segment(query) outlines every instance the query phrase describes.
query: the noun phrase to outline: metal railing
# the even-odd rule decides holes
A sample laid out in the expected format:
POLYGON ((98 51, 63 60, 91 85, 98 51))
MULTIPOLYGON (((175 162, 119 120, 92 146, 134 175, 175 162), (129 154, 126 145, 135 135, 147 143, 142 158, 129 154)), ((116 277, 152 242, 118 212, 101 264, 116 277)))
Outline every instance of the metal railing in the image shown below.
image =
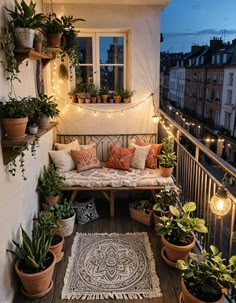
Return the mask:
POLYGON ((218 187, 222 185, 209 170, 204 159, 206 157, 212 161, 226 173, 236 179, 236 169, 214 153, 166 114, 166 113, 159 109, 160 119, 158 135, 160 140, 170 134, 174 137, 177 156, 177 165, 175 169, 175 173, 176 183, 182 186, 183 192, 183 197, 184 201, 195 201, 197 205, 196 217, 199 217, 205 219, 208 230, 208 234, 202 235, 198 237, 198 243, 203 247, 208 249, 210 245, 214 244, 222 251, 224 256, 228 258, 233 254, 236 254, 236 243, 234 242, 235 214, 236 199, 230 192, 229 195, 232 201, 231 211, 224 217, 218 217, 211 212, 209 205, 210 198, 214 195, 218 187), (194 146, 194 150, 190 152, 180 143, 184 137, 194 146))

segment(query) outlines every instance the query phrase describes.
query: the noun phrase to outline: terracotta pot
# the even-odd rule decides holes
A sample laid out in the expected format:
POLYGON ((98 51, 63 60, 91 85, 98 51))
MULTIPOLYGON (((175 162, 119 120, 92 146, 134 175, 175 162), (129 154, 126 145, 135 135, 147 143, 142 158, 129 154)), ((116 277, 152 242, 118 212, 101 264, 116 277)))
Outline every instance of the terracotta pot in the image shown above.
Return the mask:
POLYGON ((162 177, 170 177, 174 169, 174 167, 168 168, 164 168, 166 167, 159 166, 160 170, 160 173, 162 177))
POLYGON ((55 254, 56 258, 56 263, 58 263, 62 258, 64 254, 62 251, 64 243, 64 238, 63 234, 57 231, 53 234, 56 236, 57 236, 61 237, 61 241, 58 243, 54 245, 50 246, 50 250, 55 254))
POLYGON ((43 46, 42 47, 42 42, 34 42, 33 46, 34 46, 35 51, 40 52, 42 52, 43 46))
POLYGON ((61 195, 58 195, 54 197, 49 197, 45 196, 45 199, 48 204, 53 205, 57 203, 58 203, 60 196, 61 195))
POLYGON ((100 96, 98 96, 97 99, 97 103, 101 103, 102 101, 100 96))
POLYGON ((78 96, 74 95, 70 97, 72 98, 71 99, 72 103, 77 103, 77 97, 78 96))
POLYGON ((78 101, 79 104, 83 104, 84 102, 84 98, 79 98, 78 101))
POLYGON ((96 103, 97 99, 97 97, 96 96, 92 96, 91 99, 92 103, 96 103))
POLYGON ((112 98, 110 98, 109 101, 109 103, 114 103, 114 99, 112 98))
POLYGON ((91 98, 86 98, 85 101, 85 103, 89 104, 90 102, 91 104, 91 98))
POLYGON ((153 216, 155 225, 155 231, 157 232, 162 228, 156 224, 160 223, 160 217, 159 216, 154 213, 156 212, 153 212, 153 216))
POLYGON ((191 250, 195 245, 196 239, 195 240, 195 236, 192 232, 193 241, 189 244, 185 246, 178 246, 171 243, 166 240, 164 236, 161 237, 162 241, 162 242, 164 246, 162 250, 162 256, 165 262, 169 265, 173 267, 176 267, 176 264, 177 260, 185 260, 185 262, 188 258, 189 253, 191 250))
POLYGON ((65 219, 58 220, 58 223, 62 226, 63 232, 63 233, 65 237, 71 235, 73 233, 75 221, 75 212, 74 215, 72 217, 65 219))
POLYGON ((123 102, 126 103, 130 103, 130 98, 123 98, 123 102))
POLYGON ((28 120, 28 117, 23 117, 25 118, 17 118, 13 119, 9 118, 4 118, 2 119, 3 127, 7 135, 7 139, 14 140, 20 139, 25 137, 25 133, 28 120))
POLYGON ((56 262, 56 258, 55 254, 51 251, 49 251, 53 256, 53 261, 49 267, 43 271, 42 271, 38 273, 28 274, 23 272, 19 270, 19 264, 20 260, 17 260, 15 264, 15 270, 21 281, 23 287, 21 291, 26 296, 30 298, 38 298, 43 296, 48 293, 51 289, 53 284, 52 279, 54 269, 56 262))
POLYGON ((115 103, 120 103, 121 101, 121 96, 114 96, 115 103))
POLYGON ((101 95, 102 101, 103 103, 107 103, 108 97, 108 95, 101 95))
POLYGON ((57 47, 59 48, 61 43, 62 33, 48 33, 46 34, 47 40, 47 47, 57 47))
MULTIPOLYGON (((178 302, 182 303, 180 302, 189 303, 208 303, 203 301, 202 301, 196 298, 190 293, 186 287, 183 279, 181 279, 182 294, 180 296, 180 301, 178 302)), ((213 303, 223 303, 224 301, 224 297, 223 293, 221 297, 218 301, 212 302, 213 303)))

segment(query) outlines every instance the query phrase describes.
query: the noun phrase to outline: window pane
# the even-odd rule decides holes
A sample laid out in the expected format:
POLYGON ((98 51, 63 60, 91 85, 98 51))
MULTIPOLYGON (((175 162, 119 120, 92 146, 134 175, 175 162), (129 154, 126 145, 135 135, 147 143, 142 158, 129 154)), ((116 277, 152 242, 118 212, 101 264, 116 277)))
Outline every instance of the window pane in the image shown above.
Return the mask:
POLYGON ((111 67, 111 66, 104 66, 100 67, 100 78, 101 76, 100 83, 101 87, 108 87, 110 91, 111 90, 123 89, 124 70, 124 68, 120 66, 111 67))
POLYGON ((124 62, 124 53, 123 55, 124 49, 124 38, 122 37, 100 37, 99 41, 100 45, 100 64, 123 64, 124 62))
POLYGON ((92 64, 92 37, 79 37, 77 40, 78 47, 79 53, 79 62, 82 64, 92 64))
POLYGON ((91 66, 80 66, 78 70, 77 68, 75 73, 76 77, 76 83, 84 82, 85 83, 92 82, 93 80, 93 67, 91 66))

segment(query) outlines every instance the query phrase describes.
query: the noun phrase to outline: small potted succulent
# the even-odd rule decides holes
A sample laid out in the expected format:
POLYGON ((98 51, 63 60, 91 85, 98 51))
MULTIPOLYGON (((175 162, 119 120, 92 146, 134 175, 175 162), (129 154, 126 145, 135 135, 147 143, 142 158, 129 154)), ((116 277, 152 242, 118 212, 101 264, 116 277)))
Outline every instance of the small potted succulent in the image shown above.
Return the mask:
POLYGON ((153 223, 153 212, 152 207, 153 209, 153 204, 148 200, 139 200, 131 203, 129 206, 130 217, 135 220, 148 226, 152 225, 153 223))
POLYGON ((73 205, 73 202, 69 202, 65 199, 64 199, 59 202, 61 203, 54 204, 50 209, 58 220, 58 222, 62 228, 63 232, 63 233, 65 237, 70 235, 73 233, 75 221, 75 213, 73 205))
POLYGON ((113 95, 115 103, 120 103, 121 101, 121 90, 114 90, 113 93, 113 95))
POLYGON ((177 159, 175 151, 173 151, 173 144, 174 142, 172 137, 167 137, 169 138, 164 138, 162 141, 163 145, 162 146, 161 153, 158 157, 160 170, 161 176, 166 177, 170 177, 176 164, 176 159, 177 159))
POLYGON ((235 302, 236 298, 236 280, 234 276, 236 271, 236 256, 232 256, 226 265, 226 260, 222 258, 222 254, 216 246, 210 245, 210 253, 202 249, 201 254, 189 253, 189 260, 178 260, 176 266, 176 267, 182 271, 182 281, 181 279, 182 292, 180 296, 181 302, 188 303, 193 303, 191 302, 200 303, 208 302, 223 303, 225 297, 229 303, 235 302))
POLYGON ((126 89, 122 91, 122 96, 121 94, 124 103, 130 103, 130 100, 133 95, 134 95, 135 91, 134 90, 130 90, 126 89))
POLYGON ((195 218, 191 216, 196 209, 196 202, 187 202, 182 206, 177 208, 171 205, 169 207, 170 212, 172 216, 164 216, 160 217, 160 223, 157 224, 160 226, 158 233, 162 238, 162 242, 164 246, 162 250, 162 256, 165 262, 172 267, 176 267, 176 263, 178 259, 187 260, 190 251, 194 246, 196 242, 194 232, 205 233, 209 232, 205 224, 205 219, 195 218))

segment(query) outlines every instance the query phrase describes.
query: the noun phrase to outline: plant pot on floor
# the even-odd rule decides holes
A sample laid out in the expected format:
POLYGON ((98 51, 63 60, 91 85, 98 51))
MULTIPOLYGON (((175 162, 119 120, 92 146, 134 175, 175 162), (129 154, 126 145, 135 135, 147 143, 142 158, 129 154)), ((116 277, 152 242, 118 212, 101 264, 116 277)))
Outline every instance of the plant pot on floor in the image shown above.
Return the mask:
POLYGON ((153 225, 153 211, 148 209, 144 212, 136 209, 131 206, 132 204, 129 207, 129 209, 130 217, 134 220, 139 222, 145 225, 149 226, 153 225))
POLYGON ((49 263, 50 263, 46 269, 42 271, 37 273, 33 273, 29 274, 24 272, 20 270, 21 266, 20 260, 18 259, 15 264, 15 270, 21 281, 22 285, 21 291, 26 297, 34 299, 35 298, 39 298, 47 294, 51 289, 53 285, 53 283, 52 278, 54 269, 56 262, 56 258, 55 254, 51 251, 49 251, 48 254, 50 260, 49 263))
POLYGON ((14 140, 20 139, 25 137, 25 133, 28 120, 28 117, 23 117, 25 118, 4 118, 2 119, 3 127, 7 135, 7 139, 14 140))
POLYGON ((62 251, 64 243, 64 236, 59 232, 55 232, 53 236, 52 243, 51 242, 50 250, 55 254, 56 258, 56 263, 57 263, 62 260, 63 256, 64 256, 64 252, 62 251))
POLYGON ((52 205, 56 204, 56 202, 57 204, 60 198, 60 195, 55 196, 51 197, 45 196, 45 201, 48 203, 46 204, 52 205))
POLYGON ((73 233, 74 229, 75 219, 75 212, 74 215, 71 217, 66 219, 62 219, 58 220, 58 223, 61 227, 63 231, 63 233, 65 237, 69 236, 73 233))

